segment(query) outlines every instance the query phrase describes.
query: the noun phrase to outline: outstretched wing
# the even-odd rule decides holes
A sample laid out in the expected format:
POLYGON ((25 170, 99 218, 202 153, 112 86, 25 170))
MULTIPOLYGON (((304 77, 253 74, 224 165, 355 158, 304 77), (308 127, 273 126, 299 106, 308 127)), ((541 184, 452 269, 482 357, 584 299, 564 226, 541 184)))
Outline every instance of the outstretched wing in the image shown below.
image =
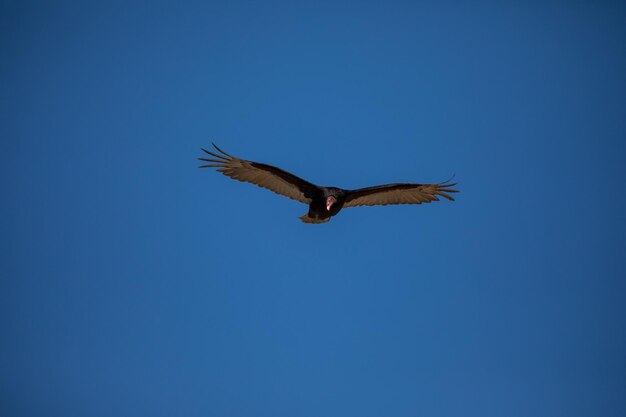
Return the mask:
POLYGON ((390 184, 370 187, 348 191, 348 193, 343 207, 401 204, 414 204, 429 203, 433 201, 439 201, 438 195, 452 201, 455 199, 448 193, 454 193, 459 192, 451 188, 458 183, 452 183, 444 182, 436 184, 390 184))
POLYGON ((216 159, 206 158, 197 158, 202 161, 211 162, 211 164, 199 166, 202 168, 217 167, 218 171, 236 180, 244 182, 248 182, 270 190, 276 193, 309 205, 313 195, 318 187, 288 172, 273 166, 237 158, 225 152, 214 144, 213 145, 219 154, 203 149, 202 150, 206 153, 216 159))

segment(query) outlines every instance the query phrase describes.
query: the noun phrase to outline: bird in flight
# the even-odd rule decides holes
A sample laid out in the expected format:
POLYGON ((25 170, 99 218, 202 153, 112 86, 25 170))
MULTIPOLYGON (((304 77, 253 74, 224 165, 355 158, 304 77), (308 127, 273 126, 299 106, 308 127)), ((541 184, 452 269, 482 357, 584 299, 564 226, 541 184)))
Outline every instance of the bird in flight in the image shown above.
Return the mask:
POLYGON ((450 193, 459 192, 451 188, 458 183, 445 182, 433 184, 400 183, 381 185, 352 190, 348 190, 335 187, 328 187, 318 186, 277 167, 257 162, 237 158, 225 152, 213 144, 217 153, 201 148, 210 158, 203 157, 197 159, 210 163, 199 168, 214 168, 233 179, 244 182, 248 182, 303 203, 309 205, 308 213, 300 217, 303 222, 313 224, 326 223, 343 208, 361 206, 428 203, 439 200, 438 195, 454 202, 450 193))

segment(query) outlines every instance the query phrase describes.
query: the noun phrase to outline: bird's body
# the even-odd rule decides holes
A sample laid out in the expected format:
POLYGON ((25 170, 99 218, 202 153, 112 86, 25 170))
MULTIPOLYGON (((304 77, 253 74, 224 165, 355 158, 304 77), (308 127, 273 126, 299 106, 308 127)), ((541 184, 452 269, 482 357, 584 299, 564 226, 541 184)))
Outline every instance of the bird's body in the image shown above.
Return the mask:
POLYGON ((319 187, 319 192, 313 197, 309 207, 308 213, 300 218, 303 222, 315 224, 328 222, 332 216, 335 216, 342 209, 346 199, 347 191, 336 187, 319 187))
POLYGON ((215 167, 224 174, 236 180, 252 183, 282 195, 309 205, 309 212, 300 218, 303 222, 315 224, 326 223, 344 207, 398 204, 415 204, 428 203, 439 200, 438 195, 450 200, 455 199, 447 193, 457 193, 451 188, 457 183, 419 184, 389 184, 352 190, 347 190, 335 187, 324 187, 313 184, 277 167, 261 163, 240 159, 228 154, 213 144, 218 153, 201 149, 213 158, 197 158, 212 164, 202 165, 201 168, 215 167))

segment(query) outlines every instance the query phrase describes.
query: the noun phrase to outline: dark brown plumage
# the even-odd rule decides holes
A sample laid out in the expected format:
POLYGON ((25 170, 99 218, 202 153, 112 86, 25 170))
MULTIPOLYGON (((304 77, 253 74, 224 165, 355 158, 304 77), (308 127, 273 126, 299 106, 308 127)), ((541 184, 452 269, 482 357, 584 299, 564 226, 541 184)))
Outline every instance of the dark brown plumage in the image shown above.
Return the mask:
POLYGON ((451 188, 458 183, 445 182, 434 184, 414 184, 402 183, 381 185, 353 190, 346 190, 335 187, 324 187, 313 184, 277 167, 261 163, 240 159, 225 152, 214 144, 217 153, 201 149, 213 158, 197 158, 202 161, 210 162, 210 164, 202 165, 201 168, 215 167, 220 172, 236 180, 251 183, 270 190, 276 193, 309 205, 309 213, 299 218, 306 223, 326 223, 344 207, 402 204, 415 204, 428 203, 439 200, 438 195, 452 201, 455 199, 449 194, 459 192, 451 188))

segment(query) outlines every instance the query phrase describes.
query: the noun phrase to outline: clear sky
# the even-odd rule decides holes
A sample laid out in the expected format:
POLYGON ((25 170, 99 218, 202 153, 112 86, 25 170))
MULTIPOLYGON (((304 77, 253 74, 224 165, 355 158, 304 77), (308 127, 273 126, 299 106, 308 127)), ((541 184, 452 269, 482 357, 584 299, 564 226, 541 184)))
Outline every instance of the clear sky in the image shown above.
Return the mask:
POLYGON ((619 2, 517 2, 258 2, 47 2, 3 1, 0 6, 0 136, 2 200, 0 207, 0 415, 9 417, 202 416, 263 417, 332 416, 626 416, 626 74, 626 6, 619 2), (280 166, 318 184, 354 188, 390 182, 438 182, 455 174, 461 191, 456 202, 442 201, 427 205, 345 209, 327 225, 305 225, 298 218, 307 206, 197 167, 201 149, 213 141, 235 156, 280 166))

